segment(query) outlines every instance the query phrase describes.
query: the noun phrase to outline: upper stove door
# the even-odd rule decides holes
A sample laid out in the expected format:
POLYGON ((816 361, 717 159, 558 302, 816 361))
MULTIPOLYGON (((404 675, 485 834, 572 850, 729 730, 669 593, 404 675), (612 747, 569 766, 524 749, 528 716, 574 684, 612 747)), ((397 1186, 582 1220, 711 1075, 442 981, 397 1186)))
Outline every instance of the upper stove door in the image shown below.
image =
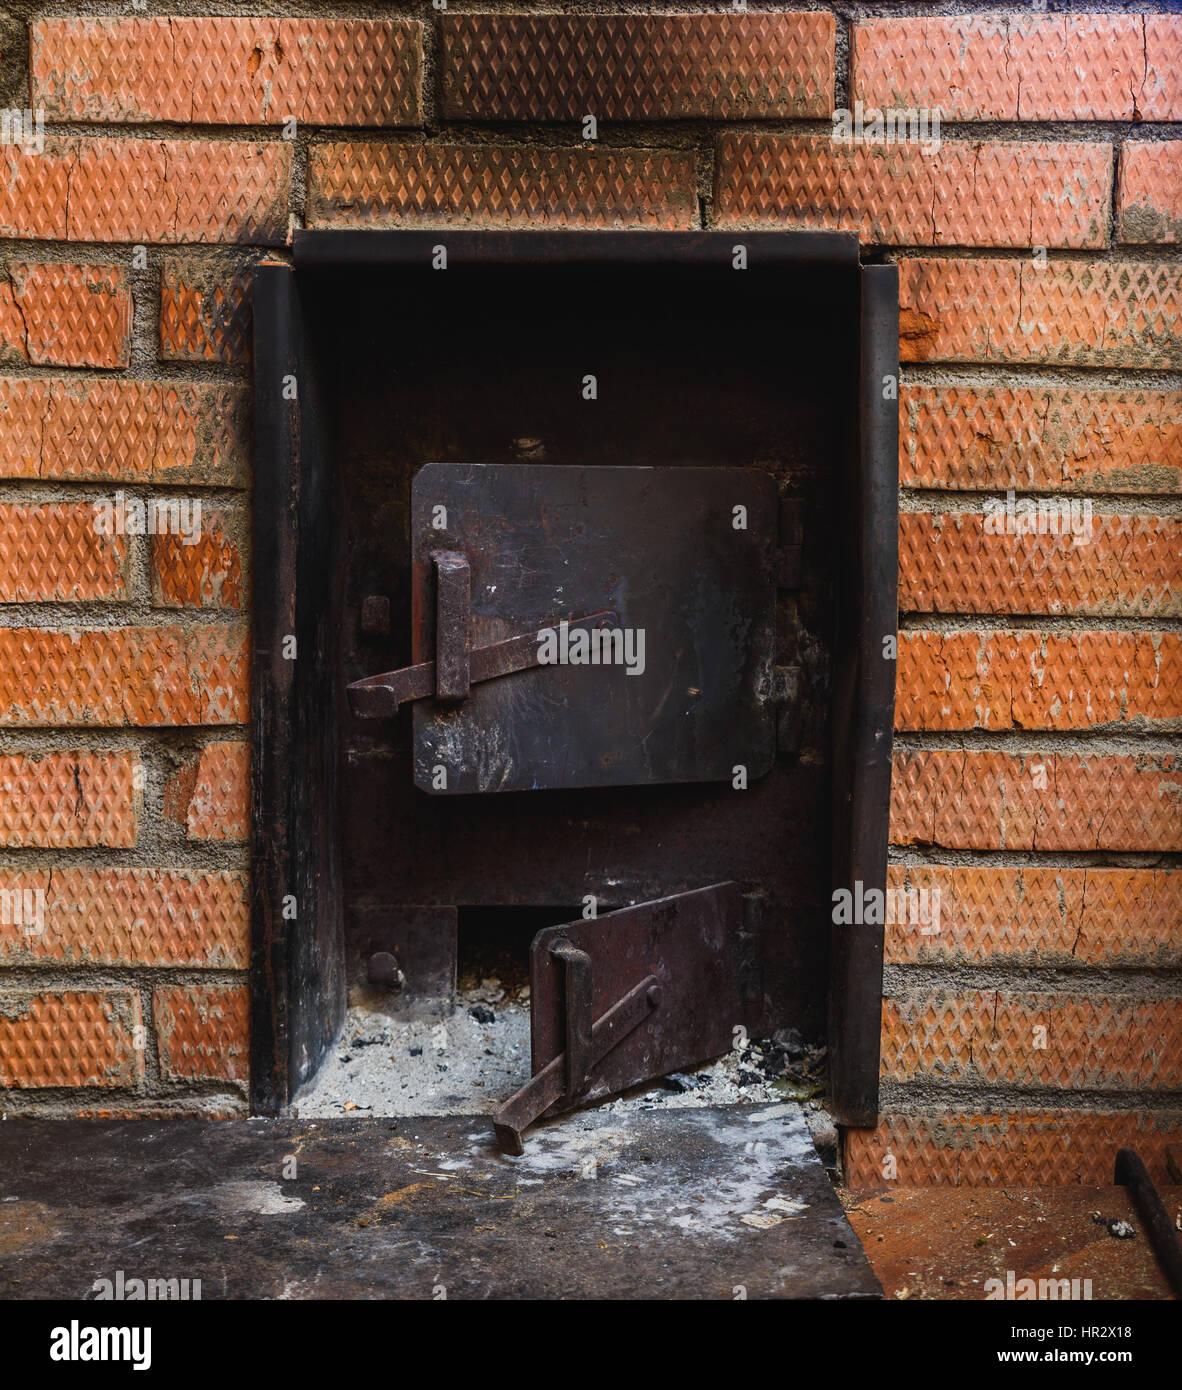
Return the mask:
POLYGON ((775 754, 774 668, 776 623, 777 489, 771 476, 752 469, 690 467, 648 468, 431 463, 419 470, 412 487, 413 653, 421 688, 398 698, 414 698, 414 776, 417 787, 437 795, 757 778, 768 772, 775 754))

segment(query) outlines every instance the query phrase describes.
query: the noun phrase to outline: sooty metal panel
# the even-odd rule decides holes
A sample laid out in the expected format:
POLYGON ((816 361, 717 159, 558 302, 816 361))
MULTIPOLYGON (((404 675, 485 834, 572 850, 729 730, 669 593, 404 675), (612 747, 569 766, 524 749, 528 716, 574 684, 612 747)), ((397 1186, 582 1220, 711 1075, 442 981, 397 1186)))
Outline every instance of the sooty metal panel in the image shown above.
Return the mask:
POLYGON ((751 780, 768 772, 775 754, 773 668, 775 659, 777 491, 774 478, 755 469, 583 467, 537 465, 427 464, 415 476, 412 493, 412 616, 414 661, 435 658, 439 551, 462 555, 470 566, 470 648, 474 651, 528 632, 553 631, 553 662, 473 685, 461 703, 418 700, 414 712, 414 778, 423 791, 462 793, 729 780, 740 763, 751 780), (590 642, 579 646, 563 624, 601 611, 617 616, 613 664, 589 664, 590 642))

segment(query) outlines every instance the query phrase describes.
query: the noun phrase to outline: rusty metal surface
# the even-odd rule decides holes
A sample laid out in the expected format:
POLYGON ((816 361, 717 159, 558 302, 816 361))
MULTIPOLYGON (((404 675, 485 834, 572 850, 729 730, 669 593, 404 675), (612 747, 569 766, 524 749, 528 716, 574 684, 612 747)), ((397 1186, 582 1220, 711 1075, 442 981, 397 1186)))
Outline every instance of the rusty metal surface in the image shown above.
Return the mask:
POLYGON ((494 1129, 501 1151, 516 1156, 524 1152, 523 1131, 549 1110, 561 1108, 560 1099, 574 1105, 585 1099, 592 1071, 623 1039, 645 1023, 661 1003, 661 989, 656 977, 648 974, 590 1025, 590 959, 585 952, 557 946, 550 953, 562 959, 566 981, 566 1050, 553 1058, 501 1107, 494 1118, 494 1129), (572 993, 571 960, 579 961, 573 974, 585 976, 573 986, 582 993, 572 993))
POLYGON ((1175 1296, 1182 1297, 1182 1244, 1178 1232, 1178 1216, 1171 1216, 1160 1193, 1156 1189, 1143 1161, 1133 1149, 1123 1146, 1117 1154, 1114 1170, 1114 1183, 1125 1187, 1136 1210, 1142 1227, 1162 1272, 1168 1280, 1175 1296))
POLYGON ((737 763, 746 767, 749 781, 767 773, 774 756, 774 719, 768 698, 775 647, 775 567, 777 496, 774 478, 754 469, 571 467, 524 464, 426 464, 415 477, 412 491, 413 651, 420 662, 437 649, 432 558, 444 540, 471 565, 472 645, 483 645, 608 605, 637 644, 635 664, 556 664, 475 689, 457 712, 419 705, 414 709, 415 783, 422 790, 452 794, 732 779, 737 763), (734 525, 735 508, 745 509, 746 526, 734 525), (443 508, 447 529, 436 527, 443 508))
MULTIPOLYGON (((301 378, 301 423, 322 437, 340 561, 301 568, 297 590, 327 616, 338 684, 409 663, 410 578, 407 557, 411 479, 426 460, 658 467, 686 459, 721 468, 759 467, 802 504, 805 525, 800 590, 779 596, 777 665, 801 666, 800 758, 779 757, 769 774, 740 793, 712 783, 501 797, 424 797, 413 784, 407 714, 401 732, 344 716, 337 729, 347 901, 513 907, 571 904, 594 892, 601 910, 730 878, 767 894, 755 990, 741 1020, 751 1036, 790 1023, 816 1039, 824 1028, 829 882, 830 694, 841 509, 832 507, 835 459, 855 444, 858 316, 855 237, 840 233, 745 233, 752 270, 739 276, 732 269, 733 240, 715 233, 663 237, 607 233, 488 234, 448 231, 449 274, 432 273, 430 232, 300 233, 296 243, 300 297, 316 359, 301 378), (702 341, 730 342, 756 324, 807 323, 807 334, 774 334, 775 351, 753 356, 702 353, 702 341), (359 634, 360 609, 370 593, 390 598, 392 625, 388 640, 359 634), (599 366, 601 390, 590 426, 578 400, 579 377, 599 366), (388 325, 411 320, 420 326, 414 342, 388 325)), ((274 1021, 259 1013, 260 1037, 274 1021)))
POLYGON ((435 551, 431 556, 436 589, 436 696, 443 703, 457 704, 468 698, 471 682, 470 643, 471 600, 471 576, 469 563, 463 554, 453 551, 435 551))
MULTIPOLYGON (((1124 1187, 1074 1187, 953 1189, 942 1187, 843 1190, 841 1200, 888 1299, 985 1299, 987 1279, 1000 1279, 1003 1297, 1012 1277, 1014 1298, 1022 1291, 1019 1280, 1052 1280, 1080 1280, 1079 1295, 1084 1294, 1083 1280, 1090 1279, 1092 1300, 1168 1299, 1171 1292, 1124 1187), (1129 1221, 1137 1234, 1123 1240, 1108 1233, 1109 1221, 1129 1221)), ((1175 1218, 1182 1212, 1182 1186, 1161 1190, 1168 1209, 1175 1218)))
POLYGON ((348 914, 346 930, 356 952, 353 974, 349 981, 350 1002, 386 1014, 405 1013, 444 1014, 454 1006, 457 970, 457 909, 452 905, 371 904, 355 905, 348 914), (375 979, 371 963, 375 956, 391 956, 399 973, 385 980, 375 979))
MULTIPOLYGON (((425 661, 417 664, 350 683, 347 690, 351 711, 356 718, 391 718, 401 704, 440 695, 436 661, 425 661)), ((468 651, 469 684, 491 680, 536 667, 540 664, 539 653, 544 631, 538 630, 468 651)), ((606 611, 565 621, 569 631, 619 627, 618 615, 606 611)))
POLYGON ((738 984, 742 902, 739 886, 731 881, 627 908, 598 918, 549 928, 538 933, 531 948, 531 1021, 532 1071, 538 1073, 565 1051, 566 1041, 562 958, 553 954, 554 947, 565 946, 587 952, 592 962, 591 1015, 597 1020, 649 975, 660 985, 659 1001, 649 1016, 605 1055, 582 1094, 564 1097, 555 1107, 555 1112, 617 1093, 637 1083, 719 1056, 732 1046, 734 1027, 744 1022, 738 984))
POLYGON ((523 1158, 502 1157, 486 1128, 469 1117, 416 1117, 394 1121, 88 1122, 11 1120, 0 1126, 0 1292, 5 1298, 92 1298, 96 1279, 200 1278, 202 1299, 433 1299, 442 1287, 448 1299, 696 1299, 773 1298, 878 1298, 880 1290, 813 1148, 803 1114, 795 1105, 609 1115, 590 1111, 541 1128, 523 1158))

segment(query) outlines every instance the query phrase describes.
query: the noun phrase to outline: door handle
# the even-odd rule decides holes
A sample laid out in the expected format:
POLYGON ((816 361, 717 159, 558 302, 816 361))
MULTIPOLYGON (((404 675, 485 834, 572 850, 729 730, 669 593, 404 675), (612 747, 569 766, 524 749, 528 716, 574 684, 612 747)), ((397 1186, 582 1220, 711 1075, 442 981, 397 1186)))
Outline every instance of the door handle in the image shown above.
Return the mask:
MULTIPOLYGON (((550 625, 493 644, 469 649, 468 627, 465 623, 462 657, 458 651, 454 615, 448 616, 451 647, 441 652, 437 629, 437 659, 358 680, 345 687, 351 711, 356 718, 392 718, 402 703, 433 697, 452 702, 464 699, 472 685, 540 666, 540 647, 544 637, 565 621, 570 630, 619 628, 620 616, 610 609, 577 618, 557 619, 550 625), (450 665, 441 688, 439 678, 440 656, 450 665), (462 665, 467 667, 467 681, 463 680, 462 665), (464 695, 454 693, 463 687, 464 695)), ((449 592, 448 603, 458 602, 459 581, 451 571, 445 583, 456 585, 449 592)), ((437 614, 444 599, 437 591, 437 614)))
POLYGON ((468 559, 461 553, 453 551, 436 551, 431 554, 436 580, 436 651, 435 676, 436 696, 443 703, 458 704, 468 697, 471 682, 470 659, 471 581, 468 559))

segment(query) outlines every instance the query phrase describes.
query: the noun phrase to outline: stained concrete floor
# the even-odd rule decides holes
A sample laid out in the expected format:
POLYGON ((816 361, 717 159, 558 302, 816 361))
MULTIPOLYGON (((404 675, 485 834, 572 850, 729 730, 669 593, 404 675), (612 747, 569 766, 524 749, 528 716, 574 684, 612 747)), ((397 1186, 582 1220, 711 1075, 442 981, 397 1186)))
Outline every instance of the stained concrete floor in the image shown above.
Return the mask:
POLYGON ((484 1116, 385 1119, 85 1122, 14 1120, 0 1126, 0 1298, 92 1297, 96 1280, 200 1279, 202 1298, 395 1298, 594 1299, 878 1298, 880 1288, 845 1218, 798 1104, 612 1113, 590 1109, 535 1128, 518 1159, 499 1154, 484 1116))

